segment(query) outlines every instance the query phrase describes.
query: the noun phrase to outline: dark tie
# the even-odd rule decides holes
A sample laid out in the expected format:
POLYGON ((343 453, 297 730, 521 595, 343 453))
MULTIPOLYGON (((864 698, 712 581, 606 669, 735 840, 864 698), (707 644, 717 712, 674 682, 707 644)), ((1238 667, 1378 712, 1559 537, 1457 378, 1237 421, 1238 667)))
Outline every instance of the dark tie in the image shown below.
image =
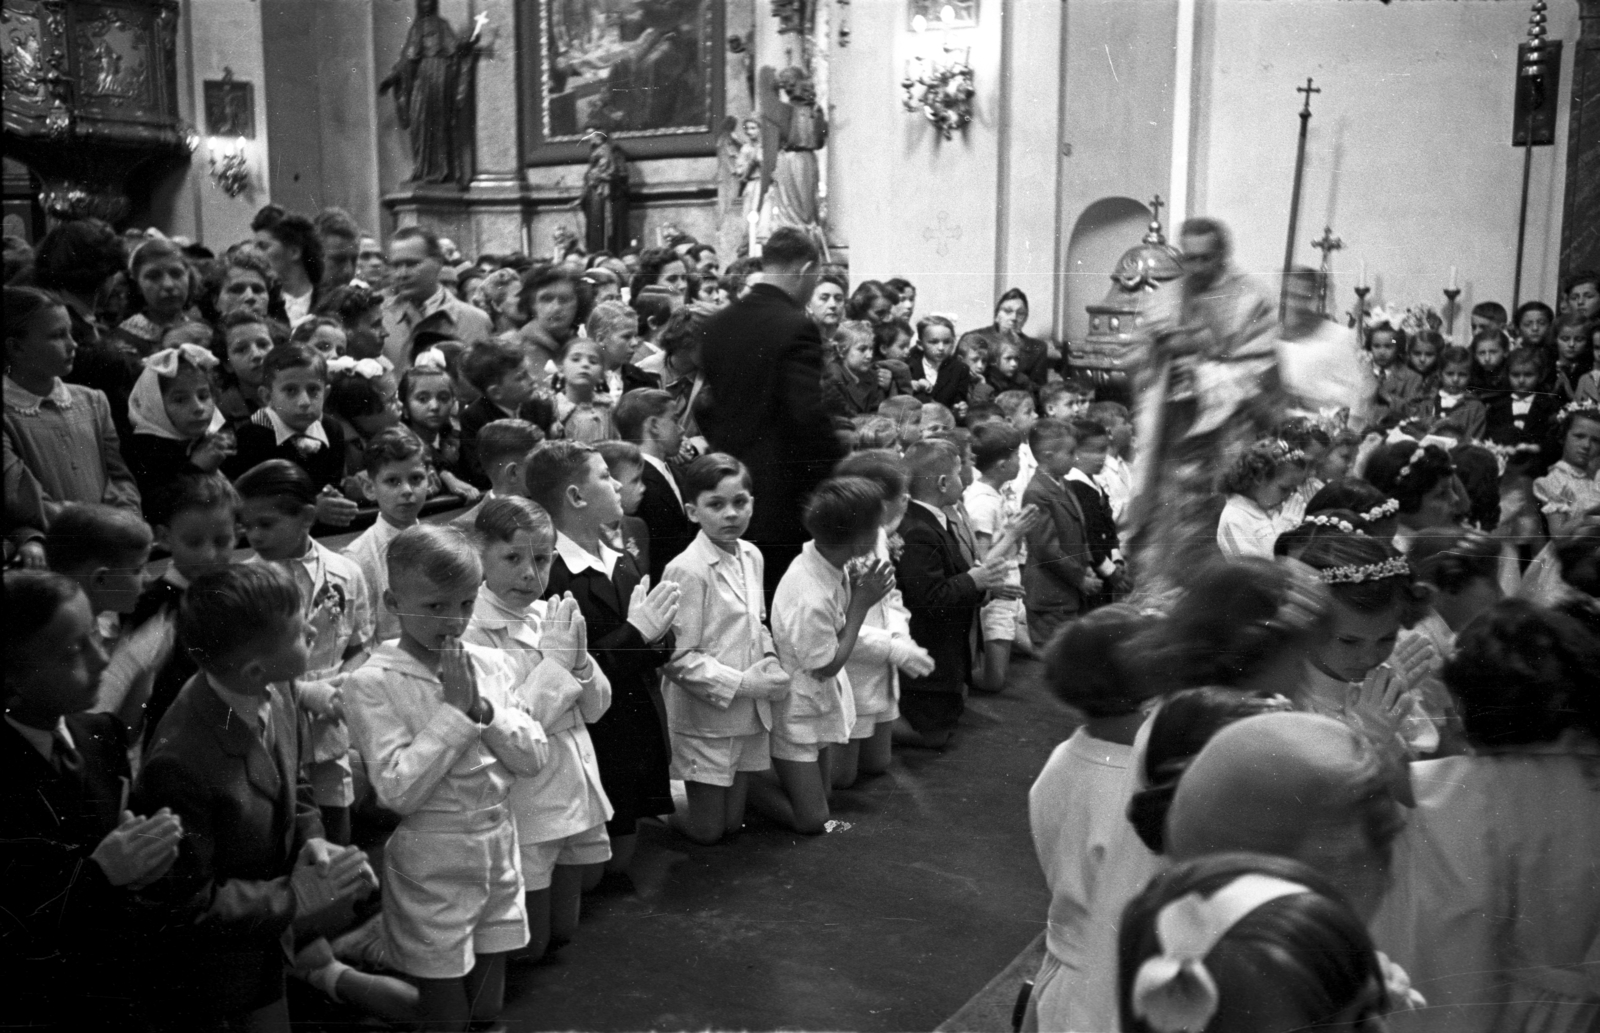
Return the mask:
POLYGON ((52 732, 52 762, 58 772, 64 775, 77 775, 82 771, 83 765, 82 756, 69 741, 62 727, 58 725, 52 732))

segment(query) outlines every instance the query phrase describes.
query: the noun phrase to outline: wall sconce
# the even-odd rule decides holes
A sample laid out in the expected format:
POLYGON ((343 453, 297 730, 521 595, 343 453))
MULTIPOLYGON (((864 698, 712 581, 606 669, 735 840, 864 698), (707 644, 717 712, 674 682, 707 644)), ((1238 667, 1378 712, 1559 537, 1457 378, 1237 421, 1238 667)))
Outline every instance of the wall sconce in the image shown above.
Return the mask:
POLYGON ((213 137, 209 138, 209 176, 214 186, 231 198, 240 196, 249 186, 250 176, 245 153, 246 140, 242 136, 236 138, 231 145, 221 138, 213 137))
MULTIPOLYGON (((908 112, 921 112, 938 130, 944 139, 950 139, 955 131, 968 125, 972 119, 971 99, 975 92, 972 69, 969 64, 970 48, 961 51, 959 60, 954 55, 958 52, 948 44, 948 29, 957 18, 954 8, 947 3, 940 11, 939 22, 943 29, 941 48, 942 56, 930 59, 919 54, 908 61, 905 76, 901 83, 904 109, 908 112)), ((926 17, 919 13, 913 17, 912 26, 920 40, 929 26, 926 17)))

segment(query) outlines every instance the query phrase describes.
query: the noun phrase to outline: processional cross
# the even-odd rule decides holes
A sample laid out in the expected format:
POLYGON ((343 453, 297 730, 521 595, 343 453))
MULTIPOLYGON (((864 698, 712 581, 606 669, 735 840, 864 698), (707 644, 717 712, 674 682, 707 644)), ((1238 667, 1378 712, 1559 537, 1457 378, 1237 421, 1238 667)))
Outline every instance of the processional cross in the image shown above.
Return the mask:
POLYGON ((1311 246, 1322 253, 1318 283, 1318 307, 1323 316, 1327 314, 1326 305, 1330 282, 1331 270, 1331 253, 1344 247, 1342 239, 1332 235, 1331 226, 1325 226, 1324 234, 1318 239, 1311 242, 1311 246))

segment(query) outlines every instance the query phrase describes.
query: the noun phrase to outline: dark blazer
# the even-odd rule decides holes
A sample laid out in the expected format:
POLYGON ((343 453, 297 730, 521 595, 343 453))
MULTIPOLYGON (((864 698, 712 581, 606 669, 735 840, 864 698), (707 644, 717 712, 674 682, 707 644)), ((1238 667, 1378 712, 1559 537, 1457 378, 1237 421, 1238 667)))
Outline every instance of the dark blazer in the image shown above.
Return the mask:
POLYGON ((118 823, 120 806, 131 777, 127 756, 127 730, 113 714, 82 713, 66 717, 66 725, 83 765, 77 773, 62 773, 7 722, 0 722, 0 881, 0 936, 8 963, 7 1019, 20 1025, 34 1023, 62 1029, 117 1028, 128 1024, 137 980, 131 977, 133 898, 128 889, 113 887, 90 855, 118 823))
POLYGON ((1534 394, 1528 413, 1517 417, 1513 413, 1514 396, 1508 392, 1492 399, 1486 405, 1484 440, 1503 446, 1534 445, 1545 448, 1551 425, 1562 404, 1559 394, 1539 392, 1534 394))
POLYGON ((240 424, 236 430, 237 452, 223 464, 223 472, 231 481, 260 463, 273 459, 285 459, 303 468, 319 491, 327 486, 340 487, 345 475, 346 445, 343 428, 337 420, 326 419, 321 422, 329 443, 307 454, 301 453, 292 438, 279 445, 273 428, 256 423, 252 420, 240 424))
POLYGON ((145 756, 136 791, 138 813, 151 813, 165 805, 181 817, 185 833, 177 862, 165 877, 144 892, 147 899, 164 910, 166 919, 161 935, 163 999, 189 1003, 209 1016, 228 1016, 261 1008, 282 996, 296 904, 289 877, 305 841, 324 835, 317 810, 299 776, 300 741, 294 701, 275 689, 272 716, 275 747, 272 754, 198 674, 189 680, 163 719, 145 756))
POLYGON ((631 557, 624 553, 615 564, 612 579, 590 567, 574 575, 558 552, 553 560, 545 595, 546 600, 571 591, 586 622, 589 652, 612 684, 612 704, 603 717, 589 726, 602 783, 615 814, 607 829, 615 836, 634 833, 638 818, 673 812, 668 772, 669 762, 659 670, 671 657, 675 642, 671 631, 654 646, 645 642, 639 631, 626 621, 628 600, 642 578, 631 557))
POLYGON ((825 366, 822 383, 823 406, 830 415, 847 421, 856 416, 876 414, 879 406, 885 396, 877 381, 877 372, 874 368, 861 377, 856 377, 845 370, 837 360, 830 360, 825 366))
POLYGON ((933 656, 936 667, 931 674, 920 679, 902 675, 902 688, 908 691, 964 693, 972 672, 969 639, 976 612, 983 602, 986 592, 975 585, 954 530, 945 530, 925 507, 912 502, 897 530, 904 544, 895 565, 897 582, 910 616, 910 636, 933 656))
POLYGON ((702 376, 713 403, 696 418, 712 449, 729 453, 743 461, 751 472, 756 505, 746 538, 766 552, 765 573, 769 594, 807 538, 799 517, 804 500, 844 453, 821 402, 822 343, 818 330, 797 302, 780 288, 758 283, 748 294, 712 318, 707 325, 702 353, 702 376))
POLYGON ((1087 519, 1074 495, 1042 468, 1037 470, 1023 494, 1022 506, 1035 505, 1047 516, 1027 537, 1028 554, 1023 574, 1026 607, 1030 610, 1076 613, 1085 608, 1079 585, 1093 564, 1087 534, 1087 519))
MULTIPOLYGON (((1093 486, 1078 480, 1067 480, 1064 485, 1077 502, 1085 520, 1084 531, 1092 565, 1098 574, 1104 562, 1110 559, 1112 551, 1120 548, 1120 540, 1108 500, 1104 492, 1093 486)), ((1091 600, 1087 600, 1084 609, 1111 601, 1111 589, 1108 582, 1091 600)))
MULTIPOLYGON (((459 418, 460 428, 461 472, 457 474, 484 491, 490 487, 489 479, 483 470, 477 450, 476 439, 482 428, 490 422, 508 418, 504 412, 486 397, 481 397, 461 411, 459 418)), ((554 408, 548 399, 532 398, 519 409, 517 417, 534 424, 548 437, 554 420, 554 408)))
POLYGON ((201 475, 205 472, 193 464, 190 457, 196 442, 172 440, 148 434, 135 433, 124 439, 123 453, 139 489, 141 498, 147 514, 162 496, 164 490, 182 474, 201 475))
POLYGON ((1019 390, 1033 396, 1037 386, 1021 367, 1009 378, 1004 376, 993 363, 992 358, 985 372, 985 380, 992 388, 995 395, 1011 390, 1019 390))
MULTIPOLYGON (((154 674, 150 697, 145 708, 145 717, 141 738, 147 747, 151 742, 159 722, 197 668, 186 649, 176 643, 165 663, 154 674)), ((147 584, 124 626, 126 631, 133 631, 152 619, 175 620, 176 611, 182 600, 185 591, 162 576, 147 584)))
POLYGON ((952 352, 943 365, 936 370, 929 369, 920 345, 913 349, 909 357, 909 364, 913 380, 932 380, 932 389, 915 392, 915 396, 924 403, 937 402, 953 410, 956 403, 966 403, 974 378, 969 367, 960 359, 959 354, 952 352))
POLYGON ((644 566, 651 578, 652 585, 659 583, 666 565, 692 543, 698 531, 688 520, 683 507, 664 476, 651 464, 647 462, 643 464, 642 478, 644 493, 635 515, 643 521, 649 532, 648 562, 644 566))

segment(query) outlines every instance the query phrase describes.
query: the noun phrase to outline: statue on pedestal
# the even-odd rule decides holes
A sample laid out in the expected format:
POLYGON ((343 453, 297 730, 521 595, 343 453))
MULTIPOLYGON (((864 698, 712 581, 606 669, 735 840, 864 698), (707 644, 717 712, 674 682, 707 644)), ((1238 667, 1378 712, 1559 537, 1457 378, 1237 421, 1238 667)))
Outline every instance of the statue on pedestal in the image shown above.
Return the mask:
POLYGON ((413 160, 412 183, 466 183, 470 177, 473 71, 478 54, 477 45, 486 17, 480 14, 470 35, 464 41, 438 12, 438 0, 417 0, 415 16, 399 58, 390 75, 379 84, 380 93, 394 91, 398 123, 408 131, 413 160))
POLYGON ((585 247, 591 253, 606 251, 619 257, 629 246, 628 192, 629 174, 627 159, 614 142, 602 131, 595 129, 588 134, 591 149, 588 167, 585 171, 583 191, 579 201, 585 216, 585 247))
POLYGON ((817 103, 816 90, 808 74, 798 67, 789 67, 774 75, 771 68, 762 68, 763 167, 760 230, 762 240, 779 227, 792 226, 812 235, 826 256, 825 236, 820 225, 819 167, 816 152, 826 144, 828 128, 826 116, 817 103))

